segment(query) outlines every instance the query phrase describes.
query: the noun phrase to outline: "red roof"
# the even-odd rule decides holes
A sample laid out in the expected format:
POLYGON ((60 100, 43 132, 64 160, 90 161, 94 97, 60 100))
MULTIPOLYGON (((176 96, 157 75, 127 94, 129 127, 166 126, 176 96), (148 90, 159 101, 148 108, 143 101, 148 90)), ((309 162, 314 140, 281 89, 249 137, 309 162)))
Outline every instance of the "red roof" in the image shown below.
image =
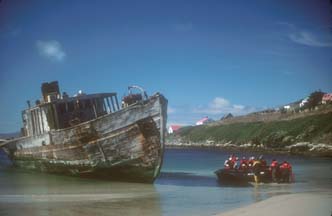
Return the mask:
POLYGON ((322 100, 323 101, 332 101, 332 93, 326 93, 328 94, 324 94, 322 100))
POLYGON ((172 125, 170 126, 174 132, 175 131, 176 131, 182 127, 179 125, 172 125))

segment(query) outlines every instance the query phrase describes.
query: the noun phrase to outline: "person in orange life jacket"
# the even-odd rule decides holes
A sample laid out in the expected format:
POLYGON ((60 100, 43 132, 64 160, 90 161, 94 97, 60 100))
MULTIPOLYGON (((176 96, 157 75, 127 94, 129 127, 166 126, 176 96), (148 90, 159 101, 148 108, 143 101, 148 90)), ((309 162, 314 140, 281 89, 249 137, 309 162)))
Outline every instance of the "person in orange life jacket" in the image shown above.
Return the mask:
POLYGON ((235 163, 236 162, 236 158, 238 158, 233 154, 231 155, 230 156, 231 160, 235 163))
POLYGON ((292 171, 292 166, 286 161, 284 161, 279 167, 280 171, 281 179, 282 182, 286 182, 287 183, 291 181, 292 171))
POLYGON ((235 162, 233 159, 234 163, 234 168, 237 169, 238 168, 238 164, 239 158, 237 157, 235 157, 235 162))
POLYGON ((260 154, 259 159, 261 163, 261 167, 264 168, 268 167, 267 166, 267 164, 266 160, 265 160, 263 155, 261 155, 260 154))
POLYGON ((242 170, 247 170, 248 168, 248 160, 247 162, 246 157, 243 157, 241 161, 240 160, 240 164, 239 169, 242 170))
POLYGON ((249 158, 248 163, 248 168, 252 168, 254 161, 255 161, 255 157, 253 156, 249 158))
POLYGON ((230 154, 230 159, 232 162, 231 161, 232 168, 236 168, 237 167, 237 163, 238 157, 236 157, 233 153, 231 156, 230 154))
POLYGON ((270 166, 271 176, 272 174, 272 180, 273 182, 277 182, 279 177, 278 173, 279 169, 279 165, 277 160, 275 159, 273 159, 270 166))
POLYGON ((235 164, 233 160, 232 161, 232 157, 229 158, 229 159, 224 162, 224 168, 229 169, 233 169, 235 164))

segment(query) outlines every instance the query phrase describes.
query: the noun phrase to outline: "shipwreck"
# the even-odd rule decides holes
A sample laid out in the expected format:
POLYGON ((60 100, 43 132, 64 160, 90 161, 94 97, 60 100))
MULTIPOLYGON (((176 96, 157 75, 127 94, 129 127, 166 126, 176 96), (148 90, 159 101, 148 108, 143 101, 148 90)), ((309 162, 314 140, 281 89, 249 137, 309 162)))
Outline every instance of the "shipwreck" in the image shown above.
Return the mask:
POLYGON ((152 183, 159 174, 162 165, 165 139, 167 115, 167 99, 161 94, 157 93, 149 97, 143 89, 138 86, 130 86, 128 95, 119 102, 116 93, 85 94, 80 91, 72 97, 65 93, 60 94, 58 81, 43 83, 41 88, 42 92, 42 99, 37 101, 33 107, 28 101, 28 108, 22 111, 23 128, 21 130, 22 136, 18 138, 4 142, 0 146, 6 153, 15 167, 51 173, 63 174, 86 177, 102 178, 126 181, 143 182, 152 183))

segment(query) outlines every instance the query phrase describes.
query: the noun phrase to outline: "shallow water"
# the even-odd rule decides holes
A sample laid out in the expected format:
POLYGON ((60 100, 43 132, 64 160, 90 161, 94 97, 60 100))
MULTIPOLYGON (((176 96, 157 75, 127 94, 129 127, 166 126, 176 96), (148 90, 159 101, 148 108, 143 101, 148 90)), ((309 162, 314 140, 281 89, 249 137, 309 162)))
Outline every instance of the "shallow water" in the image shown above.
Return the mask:
MULTIPOLYGON (((226 187, 219 185, 213 172, 221 167, 224 161, 231 152, 217 150, 197 149, 170 149, 166 151, 161 175, 153 185, 105 181, 46 174, 24 172, 14 169, 1 169, 0 174, 0 215, 36 215, 40 216, 49 215, 81 215, 85 216, 92 215, 211 215, 268 198, 276 195, 301 192, 322 191, 332 191, 332 160, 321 158, 309 158, 279 155, 264 155, 269 162, 273 157, 281 161, 286 159, 292 163, 296 180, 295 184, 262 184, 257 186, 239 187, 226 187)), ((242 156, 241 152, 235 154, 242 156)), ((250 156, 248 153, 243 156, 250 156)))

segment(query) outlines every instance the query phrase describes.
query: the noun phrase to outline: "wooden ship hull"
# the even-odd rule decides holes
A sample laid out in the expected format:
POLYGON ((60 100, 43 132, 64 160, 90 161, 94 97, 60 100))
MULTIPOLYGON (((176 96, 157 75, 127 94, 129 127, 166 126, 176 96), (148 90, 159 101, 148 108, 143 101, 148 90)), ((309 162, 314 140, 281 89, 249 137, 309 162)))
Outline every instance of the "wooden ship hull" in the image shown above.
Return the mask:
POLYGON ((154 181, 159 174, 162 164, 166 129, 167 111, 167 100, 161 94, 157 94, 111 113, 106 114, 74 126, 23 137, 6 142, 2 147, 9 156, 15 166, 24 169, 86 177, 101 178, 125 181, 143 182, 150 183, 154 181))

